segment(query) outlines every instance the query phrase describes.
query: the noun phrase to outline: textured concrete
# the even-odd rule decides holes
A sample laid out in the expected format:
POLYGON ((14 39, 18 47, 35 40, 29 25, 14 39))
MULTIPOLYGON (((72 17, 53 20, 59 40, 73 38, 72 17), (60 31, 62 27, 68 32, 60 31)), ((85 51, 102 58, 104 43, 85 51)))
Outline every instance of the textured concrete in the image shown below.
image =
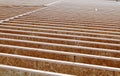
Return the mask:
MULTIPOLYGON (((51 3, 47 6, 43 8, 40 8, 40 10, 17 17, 1 23, 0 26, 0 64, 15 66, 24 68, 40 70, 53 72, 58 73, 70 74, 80 76, 120 76, 120 20, 120 13, 119 15, 120 9, 119 2, 106 0, 62 0, 56 3, 51 3)), ((6 16, 9 16, 7 15, 1 15, 1 18, 6 16)), ((17 10, 20 11, 22 10, 17 10)), ((12 14, 14 13, 9 13, 12 14)))
POLYGON ((14 66, 29 68, 34 69, 48 71, 60 73, 65 73, 75 75, 81 76, 82 74, 82 76, 85 75, 93 76, 94 75, 98 75, 100 74, 104 76, 109 75, 115 76, 119 76, 120 75, 120 71, 119 73, 120 69, 118 68, 106 67, 93 65, 78 63, 69 62, 54 60, 46 59, 42 58, 38 58, 23 56, 8 54, 6 54, 0 53, 0 57, 1 57, 0 63, 7 65, 14 66), (2 59, 7 59, 3 61, 2 59), (3 62, 5 61, 6 63, 3 62))
MULTIPOLYGON (((31 11, 40 8, 40 7, 30 7, 30 6, 29 7, 24 7, 24 6, 0 6, 0 20, 3 20, 17 15, 28 12, 28 11, 31 11)), ((42 7, 42 6, 41 7, 42 7)))
POLYGON ((46 71, 37 70, 24 68, 17 67, 5 65, 0 65, 0 76, 73 76, 71 75, 63 74, 50 72, 46 71))
POLYGON ((33 0, 35 1, 31 0, 21 0, 23 1, 19 0, 0 0, 0 5, 23 5, 27 6, 25 5, 30 6, 40 6, 41 5, 50 3, 55 1, 57 0, 33 0))

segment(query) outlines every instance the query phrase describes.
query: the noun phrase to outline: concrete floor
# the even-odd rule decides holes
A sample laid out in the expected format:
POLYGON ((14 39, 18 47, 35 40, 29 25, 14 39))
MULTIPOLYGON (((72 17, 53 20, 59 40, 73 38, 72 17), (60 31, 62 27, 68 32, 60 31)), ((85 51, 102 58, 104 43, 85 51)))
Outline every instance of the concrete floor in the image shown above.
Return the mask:
MULTIPOLYGON (((71 75, 82 76, 120 76, 120 21, 120 3, 118 2, 106 0, 62 0, 59 2, 50 4, 42 9, 39 10, 30 14, 24 15, 25 16, 20 16, 17 18, 2 22, 0 25, 0 64, 25 68, 32 69, 47 71, 58 73, 71 74, 71 75)), ((13 12, 16 14, 20 14, 16 12, 18 12, 23 10, 20 10, 20 7, 18 11, 17 11, 12 6, 12 9, 16 11, 14 11, 8 10, 10 12, 7 14, 4 13, 6 12, 0 11, 3 15, 0 14, 0 18, 1 18, 14 13, 13 12)), ((14 76, 18 72, 11 71, 13 72, 10 72, 11 76, 14 76)), ((24 71, 21 75, 24 76, 24 71)), ((9 71, 10 70, 7 70, 3 72, 9 71)), ((34 75, 29 75, 31 76, 36 76, 34 75)))
POLYGON ((40 18, 45 18, 49 20, 58 20, 60 22, 71 23, 71 20, 76 23, 78 24, 82 23, 97 24, 97 23, 100 24, 114 24, 118 25, 120 23, 119 19, 120 21, 120 13, 119 15, 120 9, 119 10, 120 6, 120 3, 118 2, 111 1, 101 0, 86 0, 88 1, 79 0, 73 1, 75 0, 62 0, 62 1, 54 5, 49 6, 45 9, 38 12, 32 14, 31 17, 37 18, 42 19, 40 18))
POLYGON ((0 0, 0 5, 24 5, 35 6, 39 6, 43 4, 46 4, 57 0, 0 0))

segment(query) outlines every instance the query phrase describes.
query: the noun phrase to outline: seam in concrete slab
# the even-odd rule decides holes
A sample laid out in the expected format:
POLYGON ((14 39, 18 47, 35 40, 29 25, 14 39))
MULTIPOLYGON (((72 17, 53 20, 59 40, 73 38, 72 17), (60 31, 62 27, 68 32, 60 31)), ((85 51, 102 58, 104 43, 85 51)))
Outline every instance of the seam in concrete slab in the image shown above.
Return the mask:
POLYGON ((38 11, 44 9, 49 6, 55 4, 59 2, 61 2, 61 0, 60 0, 47 4, 42 5, 46 7, 41 8, 28 12, 15 16, 2 20, 0 20, 0 24, 2 24, 4 22, 12 20, 16 18, 17 18, 28 15, 30 14, 38 11))
POLYGON ((49 6, 60 2, 63 0, 59 0, 48 4, 43 5, 45 6, 49 6))

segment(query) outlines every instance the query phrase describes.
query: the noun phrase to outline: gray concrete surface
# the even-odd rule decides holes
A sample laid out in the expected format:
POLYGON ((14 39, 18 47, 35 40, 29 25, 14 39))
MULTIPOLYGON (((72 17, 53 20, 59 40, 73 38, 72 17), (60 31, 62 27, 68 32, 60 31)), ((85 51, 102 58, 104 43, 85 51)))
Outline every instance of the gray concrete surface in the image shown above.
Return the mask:
POLYGON ((37 5, 38 6, 44 4, 51 3, 49 2, 58 1, 56 0, 0 0, 0 5, 31 5, 36 6, 37 5))

